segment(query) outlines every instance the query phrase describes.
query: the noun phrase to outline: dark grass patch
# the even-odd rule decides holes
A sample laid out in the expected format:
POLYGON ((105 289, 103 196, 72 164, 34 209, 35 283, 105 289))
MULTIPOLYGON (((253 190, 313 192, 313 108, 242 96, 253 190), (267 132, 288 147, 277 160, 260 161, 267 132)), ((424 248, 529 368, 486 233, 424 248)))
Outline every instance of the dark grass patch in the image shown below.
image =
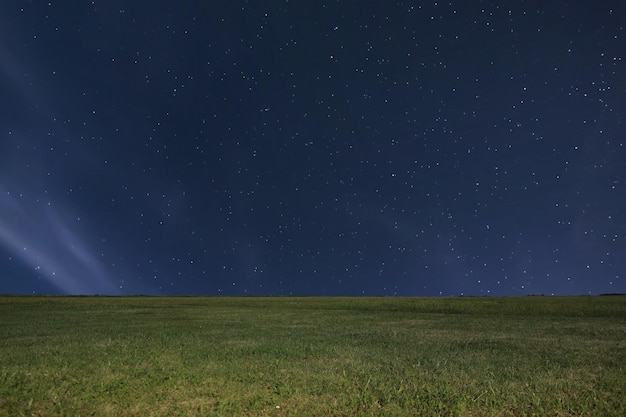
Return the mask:
POLYGON ((153 416, 226 416, 317 415, 356 416, 446 415, 501 416, 541 415, 558 416, 583 415, 593 416, 626 415, 626 298, 606 296, 596 297, 444 298, 389 298, 243 297, 0 297, 0 416, 30 415, 153 416))

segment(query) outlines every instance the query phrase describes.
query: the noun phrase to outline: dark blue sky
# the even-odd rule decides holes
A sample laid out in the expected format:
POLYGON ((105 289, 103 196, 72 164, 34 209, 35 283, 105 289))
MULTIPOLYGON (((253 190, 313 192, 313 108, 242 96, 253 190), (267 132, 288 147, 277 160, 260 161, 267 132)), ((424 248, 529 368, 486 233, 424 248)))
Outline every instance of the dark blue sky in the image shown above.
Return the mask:
POLYGON ((626 293, 626 48, 626 4, 621 1, 463 1, 427 2, 335 1, 17 1, 7 0, 0 7, 0 293, 135 294, 488 295, 626 293))

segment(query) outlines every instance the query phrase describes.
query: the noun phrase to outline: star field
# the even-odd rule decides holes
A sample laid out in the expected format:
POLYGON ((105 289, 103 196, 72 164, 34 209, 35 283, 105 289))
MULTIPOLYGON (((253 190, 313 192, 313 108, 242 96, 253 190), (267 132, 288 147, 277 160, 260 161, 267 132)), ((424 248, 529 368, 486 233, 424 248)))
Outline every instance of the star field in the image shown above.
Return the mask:
POLYGON ((517 1, 388 2, 332 1, 129 2, 119 1, 5 1, 0 12, 0 293, 124 294, 349 295, 471 295, 588 294, 626 292, 626 71, 624 55, 626 6, 623 2, 517 1))

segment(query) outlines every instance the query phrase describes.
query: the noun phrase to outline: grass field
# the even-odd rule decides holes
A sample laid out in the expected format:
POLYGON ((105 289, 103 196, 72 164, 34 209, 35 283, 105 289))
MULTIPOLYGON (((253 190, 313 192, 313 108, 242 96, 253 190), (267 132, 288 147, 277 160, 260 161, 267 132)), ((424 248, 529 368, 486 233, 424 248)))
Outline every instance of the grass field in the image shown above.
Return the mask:
POLYGON ((418 415, 471 416, 626 416, 626 296, 590 297, 450 298, 354 298, 100 297, 0 297, 0 416, 395 416, 418 415))

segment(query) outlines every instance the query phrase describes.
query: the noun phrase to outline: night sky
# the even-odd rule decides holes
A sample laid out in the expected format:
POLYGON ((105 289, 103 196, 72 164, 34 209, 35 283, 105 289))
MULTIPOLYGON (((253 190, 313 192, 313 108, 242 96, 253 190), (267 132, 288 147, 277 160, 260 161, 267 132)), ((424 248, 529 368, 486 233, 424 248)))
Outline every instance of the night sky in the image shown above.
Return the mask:
POLYGON ((0 293, 47 294, 354 295, 456 296, 460 295, 591 294, 626 292, 626 1, 468 1, 420 2, 354 1, 27 1, 5 0, 0 5, 0 293))

